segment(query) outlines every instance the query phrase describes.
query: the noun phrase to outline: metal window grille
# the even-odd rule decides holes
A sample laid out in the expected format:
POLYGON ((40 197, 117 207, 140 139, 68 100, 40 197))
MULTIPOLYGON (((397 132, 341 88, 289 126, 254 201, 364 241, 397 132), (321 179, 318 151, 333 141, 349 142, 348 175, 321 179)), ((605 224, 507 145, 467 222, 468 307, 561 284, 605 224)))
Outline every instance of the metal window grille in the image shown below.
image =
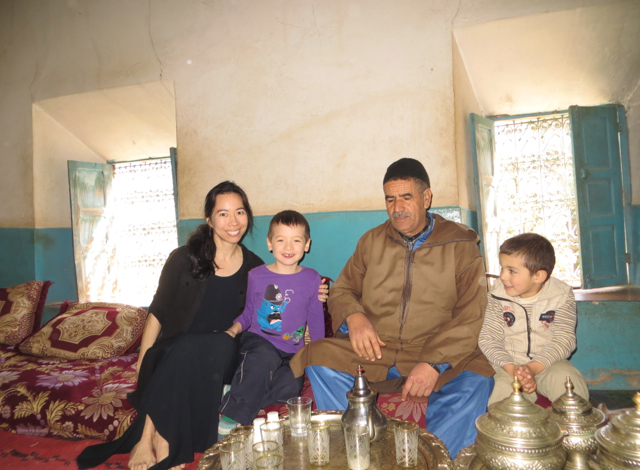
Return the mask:
POLYGON ((114 253, 110 268, 114 272, 111 282, 111 289, 103 289, 102 301, 110 294, 112 301, 142 306, 148 306, 153 298, 162 269, 168 256, 177 246, 177 232, 171 163, 169 159, 160 159, 147 161, 114 164, 114 173, 112 191, 114 205, 112 224, 109 231, 109 237, 113 239, 114 253))
MULTIPOLYGON (((548 238, 554 246, 556 257, 556 264, 553 275, 575 287, 581 286, 581 265, 579 244, 578 219, 570 124, 568 112, 532 118, 498 121, 495 125, 495 139, 496 145, 494 169, 494 179, 496 211, 491 230, 496 232, 499 245, 508 238, 524 232, 536 232, 548 238)), ((498 272, 498 256, 489 261, 491 272, 498 272)))

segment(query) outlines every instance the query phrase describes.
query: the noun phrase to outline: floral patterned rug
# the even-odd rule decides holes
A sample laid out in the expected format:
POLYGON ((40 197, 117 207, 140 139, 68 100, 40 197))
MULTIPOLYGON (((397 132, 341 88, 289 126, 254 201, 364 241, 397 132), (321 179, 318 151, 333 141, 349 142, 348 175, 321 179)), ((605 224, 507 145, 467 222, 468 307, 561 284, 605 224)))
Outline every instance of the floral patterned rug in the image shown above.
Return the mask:
MULTIPOLYGON (((85 439, 76 441, 52 438, 26 436, 0 430, 0 468, 10 470, 16 469, 25 470, 70 470, 77 469, 75 457, 86 447, 103 441, 85 439)), ((95 468, 99 470, 128 469, 128 454, 120 454, 112 457, 104 464, 95 468)), ((194 462, 186 465, 185 470, 196 470, 201 454, 197 454, 194 462)))

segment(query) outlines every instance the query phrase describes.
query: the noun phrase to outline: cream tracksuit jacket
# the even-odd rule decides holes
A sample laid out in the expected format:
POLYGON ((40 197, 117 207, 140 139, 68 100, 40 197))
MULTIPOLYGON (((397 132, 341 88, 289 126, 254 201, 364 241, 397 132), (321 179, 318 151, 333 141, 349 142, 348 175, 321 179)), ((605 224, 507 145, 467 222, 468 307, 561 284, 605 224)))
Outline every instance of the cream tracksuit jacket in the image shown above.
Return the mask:
POLYGON ((482 351, 493 366, 499 368, 510 363, 519 365, 538 360, 547 368, 557 361, 568 358, 576 347, 575 329, 576 325, 576 305, 572 287, 552 276, 543 286, 536 301, 527 308, 516 298, 507 295, 501 282, 496 282, 488 296, 488 303, 478 343, 482 351))

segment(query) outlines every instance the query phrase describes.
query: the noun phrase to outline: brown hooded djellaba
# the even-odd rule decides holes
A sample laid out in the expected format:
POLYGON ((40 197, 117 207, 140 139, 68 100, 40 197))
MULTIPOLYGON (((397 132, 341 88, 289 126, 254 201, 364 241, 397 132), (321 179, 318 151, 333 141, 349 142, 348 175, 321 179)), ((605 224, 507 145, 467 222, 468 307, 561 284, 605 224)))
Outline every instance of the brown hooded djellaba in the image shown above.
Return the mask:
POLYGON ((349 338, 331 338, 315 341, 297 353, 290 364, 295 376, 301 376, 308 365, 318 365, 354 375, 358 364, 362 363, 371 382, 385 381, 389 368, 395 365, 405 378, 419 361, 438 364, 449 363, 452 367, 440 375, 435 391, 466 369, 484 376, 491 376, 495 373, 477 345, 487 300, 486 281, 484 263, 477 246, 478 235, 469 228, 433 214, 434 226, 431 234, 418 249, 411 251, 406 248, 402 238, 389 221, 364 234, 331 290, 328 302, 335 332, 349 315, 360 312, 365 314, 386 346, 382 348, 382 358, 371 363, 353 353, 349 338))

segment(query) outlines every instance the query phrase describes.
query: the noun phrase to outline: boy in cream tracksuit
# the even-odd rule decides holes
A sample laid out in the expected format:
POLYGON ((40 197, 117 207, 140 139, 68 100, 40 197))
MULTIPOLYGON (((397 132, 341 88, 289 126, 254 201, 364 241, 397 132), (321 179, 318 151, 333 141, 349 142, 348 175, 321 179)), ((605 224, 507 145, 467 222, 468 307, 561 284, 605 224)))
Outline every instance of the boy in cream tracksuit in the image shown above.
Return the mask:
POLYGON ((566 376, 570 377, 577 393, 585 399, 589 397, 586 381, 580 373, 567 359, 575 348, 576 304, 572 288, 560 280, 550 277, 555 264, 555 255, 553 247, 547 239, 535 233, 525 233, 507 240, 501 245, 499 254, 501 267, 500 282, 496 282, 488 297, 488 304, 479 339, 479 346, 496 371, 494 389, 489 399, 489 404, 505 399, 514 391, 511 385, 516 374, 522 384, 524 396, 533 402, 537 399, 536 390, 552 401, 564 393, 566 376))

